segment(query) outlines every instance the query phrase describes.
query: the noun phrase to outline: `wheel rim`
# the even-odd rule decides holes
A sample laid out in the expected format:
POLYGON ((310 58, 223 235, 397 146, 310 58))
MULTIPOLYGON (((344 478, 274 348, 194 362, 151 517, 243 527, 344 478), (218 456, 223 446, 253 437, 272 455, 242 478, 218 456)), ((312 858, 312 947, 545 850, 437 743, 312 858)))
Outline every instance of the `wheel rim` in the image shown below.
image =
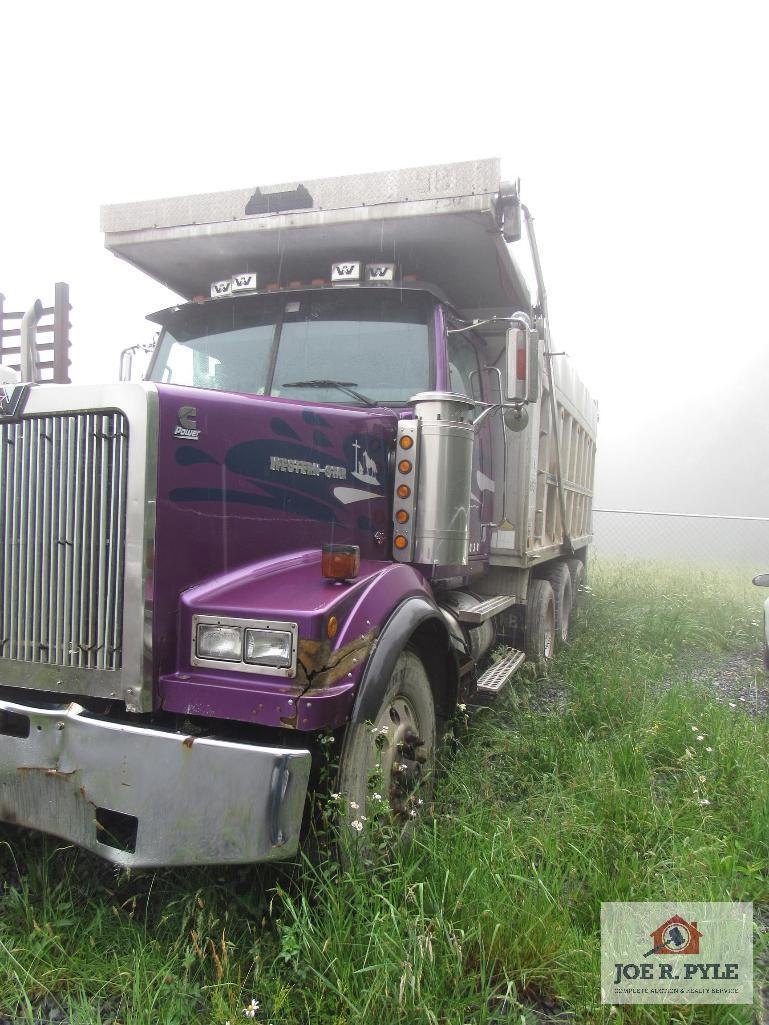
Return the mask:
POLYGON ((396 694, 382 709, 372 729, 375 733, 369 767, 371 776, 381 773, 383 796, 387 799, 395 820, 403 826, 413 818, 420 801, 418 794, 424 778, 424 768, 427 758, 418 715, 411 701, 401 694, 396 694))

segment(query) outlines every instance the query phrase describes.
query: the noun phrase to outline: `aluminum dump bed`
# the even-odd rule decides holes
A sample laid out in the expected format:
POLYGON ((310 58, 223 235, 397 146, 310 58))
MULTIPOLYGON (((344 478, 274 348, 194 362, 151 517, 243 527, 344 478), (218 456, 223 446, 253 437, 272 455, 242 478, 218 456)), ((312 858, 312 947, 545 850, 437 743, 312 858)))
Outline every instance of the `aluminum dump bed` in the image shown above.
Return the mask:
POLYGON ((257 272, 259 288, 328 278, 333 260, 388 261, 398 265, 400 274, 438 286, 461 312, 470 318, 504 314, 532 306, 528 289, 501 232, 504 209, 498 159, 475 161, 256 187, 224 192, 103 206, 101 224, 107 249, 186 298, 209 294, 211 282, 245 272, 257 272))

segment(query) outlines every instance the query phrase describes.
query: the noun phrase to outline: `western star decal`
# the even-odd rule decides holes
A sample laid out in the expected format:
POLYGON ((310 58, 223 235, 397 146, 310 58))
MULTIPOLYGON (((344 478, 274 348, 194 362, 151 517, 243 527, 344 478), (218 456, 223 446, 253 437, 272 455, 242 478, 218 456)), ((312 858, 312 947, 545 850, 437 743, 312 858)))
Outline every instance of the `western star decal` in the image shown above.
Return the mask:
POLYGON ((329 464, 324 466, 319 463, 277 456, 270 456, 270 471, 277 472, 294 473, 309 476, 343 480, 347 478, 347 472, 346 468, 329 464))

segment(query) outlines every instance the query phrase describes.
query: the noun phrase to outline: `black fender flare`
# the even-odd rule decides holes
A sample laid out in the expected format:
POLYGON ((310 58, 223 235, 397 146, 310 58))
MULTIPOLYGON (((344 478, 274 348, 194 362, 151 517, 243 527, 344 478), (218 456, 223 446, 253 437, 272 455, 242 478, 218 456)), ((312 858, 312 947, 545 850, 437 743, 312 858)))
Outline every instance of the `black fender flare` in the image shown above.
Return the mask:
POLYGON ((451 715, 457 698, 459 677, 456 657, 451 647, 448 631, 438 608, 433 602, 422 596, 411 596, 397 606, 384 624, 373 651, 364 669, 358 689, 350 720, 354 723, 363 723, 374 719, 378 711, 397 659, 419 628, 431 623, 445 642, 445 652, 434 652, 439 658, 443 655, 450 677, 447 695, 436 695, 436 713, 446 718, 451 715))

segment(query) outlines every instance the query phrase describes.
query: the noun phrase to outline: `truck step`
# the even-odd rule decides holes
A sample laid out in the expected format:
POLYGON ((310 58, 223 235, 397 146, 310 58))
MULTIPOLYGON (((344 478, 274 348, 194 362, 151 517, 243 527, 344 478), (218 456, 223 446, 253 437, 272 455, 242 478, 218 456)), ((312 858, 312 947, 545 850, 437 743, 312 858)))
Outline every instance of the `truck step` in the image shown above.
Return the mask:
POLYGON ((498 694, 505 685, 525 660, 525 653, 516 649, 510 649, 509 653, 499 661, 493 664, 481 677, 477 685, 477 692, 484 694, 498 694))
POLYGON ((486 599, 466 608, 455 612, 456 617, 462 622, 476 625, 482 623, 516 603, 516 597, 509 595, 501 595, 486 599))

